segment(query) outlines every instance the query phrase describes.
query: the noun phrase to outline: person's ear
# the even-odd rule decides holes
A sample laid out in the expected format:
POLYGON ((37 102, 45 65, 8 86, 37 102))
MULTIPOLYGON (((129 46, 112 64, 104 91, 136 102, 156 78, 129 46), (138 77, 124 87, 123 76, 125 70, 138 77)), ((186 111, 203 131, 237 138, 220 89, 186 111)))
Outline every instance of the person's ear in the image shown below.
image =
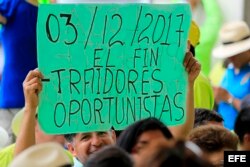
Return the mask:
POLYGON ((70 142, 69 141, 66 145, 68 149, 68 150, 75 158, 76 154, 75 149, 73 144, 70 142))
POLYGON ((111 133, 112 136, 111 136, 115 144, 116 142, 116 134, 114 130, 111 131, 112 135, 111 133))

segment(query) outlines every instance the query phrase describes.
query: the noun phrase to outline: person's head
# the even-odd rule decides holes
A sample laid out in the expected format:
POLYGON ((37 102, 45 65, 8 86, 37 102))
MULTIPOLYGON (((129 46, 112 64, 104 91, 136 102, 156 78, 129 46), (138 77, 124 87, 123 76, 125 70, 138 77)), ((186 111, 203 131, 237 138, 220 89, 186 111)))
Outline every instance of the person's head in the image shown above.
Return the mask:
POLYGON ((195 9, 196 7, 200 2, 200 0, 188 0, 188 2, 189 2, 192 9, 195 9))
POLYGON ((106 146, 101 149, 95 153, 90 156, 85 165, 85 167, 125 167, 133 167, 133 162, 129 154, 122 149, 118 147, 113 145, 114 146, 106 146))
POLYGON ((10 165, 10 167, 71 167, 71 162, 64 149, 62 146, 56 143, 49 142, 47 143, 39 144, 32 146, 28 148, 22 152, 16 157, 13 160, 10 165))
POLYGON ((247 50, 247 51, 240 53, 228 58, 229 62, 231 62, 234 66, 235 68, 239 69, 250 62, 250 50, 247 50))
POLYGON ((240 111, 236 119, 234 129, 235 133, 238 135, 240 142, 240 146, 242 150, 250 150, 250 107, 247 107, 240 111))
POLYGON ((197 146, 191 142, 177 141, 175 141, 170 144, 171 143, 166 143, 160 142, 152 144, 150 149, 148 150, 144 150, 141 154, 141 156, 136 157, 135 160, 135 167, 163 167, 167 166, 184 167, 208 167, 212 166, 209 163, 202 159, 202 153, 198 146, 197 146))
POLYGON ((193 55, 194 56, 196 55, 195 51, 195 47, 199 44, 200 38, 200 30, 197 24, 193 21, 192 20, 189 32, 189 36, 188 39, 190 42, 190 51, 193 55))
POLYGON ((104 146, 114 144, 116 140, 115 132, 112 130, 108 130, 110 131, 100 132, 78 133, 68 134, 66 134, 64 135, 66 139, 68 142, 67 146, 69 151, 71 152, 73 156, 77 158, 82 164, 85 164, 89 156, 100 149, 104 146))
POLYGON ((149 143, 157 139, 163 138, 164 139, 172 139, 173 137, 171 133, 167 127, 162 122, 155 118, 148 118, 136 122, 131 125, 124 130, 120 135, 117 142, 117 145, 122 148, 129 153, 134 154, 138 153, 141 149, 143 149, 149 145, 149 143))
POLYGON ((240 69, 250 61, 250 30, 247 24, 243 21, 236 21, 225 24, 221 29, 220 32, 220 39, 222 43, 221 45, 213 50, 213 53, 214 57, 221 58, 226 58, 228 59, 230 63, 232 63, 235 68, 240 69))
POLYGON ((218 113, 216 111, 202 108, 196 108, 195 111, 195 120, 194 127, 197 127, 203 125, 211 124, 222 125, 223 127, 223 121, 224 121, 221 115, 218 113))
POLYGON ((188 137, 188 139, 196 144, 201 148, 205 155, 204 157, 206 157, 208 161, 217 166, 220 165, 224 158, 224 150, 237 150, 238 138, 236 135, 225 128, 221 126, 215 125, 204 125, 193 129, 190 133, 188 137))

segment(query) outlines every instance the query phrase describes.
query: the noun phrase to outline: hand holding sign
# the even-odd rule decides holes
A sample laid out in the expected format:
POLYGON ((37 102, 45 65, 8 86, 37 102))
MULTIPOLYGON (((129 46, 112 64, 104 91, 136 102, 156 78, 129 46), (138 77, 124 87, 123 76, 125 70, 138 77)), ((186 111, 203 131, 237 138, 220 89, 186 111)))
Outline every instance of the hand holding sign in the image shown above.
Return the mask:
POLYGON ((41 73, 36 69, 34 70, 29 72, 26 77, 23 83, 23 87, 25 99, 25 107, 28 108, 36 110, 38 105, 38 94, 41 92, 42 88, 42 84, 41 80, 43 77, 41 73))
POLYGON ((190 10, 188 4, 164 5, 130 4, 119 5, 109 4, 101 5, 85 4, 83 5, 41 5, 39 12, 38 26, 38 57, 39 69, 50 81, 45 83, 41 96, 41 102, 39 106, 39 121, 43 129, 48 133, 66 133, 108 130, 112 125, 117 129, 123 129, 130 124, 145 117, 156 117, 169 125, 182 124, 185 120, 186 78, 186 73, 182 64, 191 20, 190 10))
POLYGON ((198 75, 199 75, 201 68, 201 66, 199 62, 195 59, 191 52, 187 52, 189 53, 186 53, 186 55, 184 59, 184 65, 188 74, 188 78, 189 82, 194 82, 198 75))

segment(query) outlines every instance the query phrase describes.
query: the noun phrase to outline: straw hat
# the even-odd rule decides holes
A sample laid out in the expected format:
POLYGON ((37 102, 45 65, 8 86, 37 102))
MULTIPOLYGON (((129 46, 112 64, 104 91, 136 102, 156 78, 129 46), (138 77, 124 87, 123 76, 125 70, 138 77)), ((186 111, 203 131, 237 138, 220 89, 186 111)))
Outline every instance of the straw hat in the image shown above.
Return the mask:
POLYGON ((192 46, 194 46, 194 47, 198 45, 199 44, 200 36, 200 31, 198 25, 193 21, 192 20, 190 29, 189 34, 189 40, 192 46))
POLYGON ((238 54, 246 51, 250 49, 250 31, 248 25, 243 21, 234 21, 236 22, 231 22, 224 25, 221 29, 219 34, 222 44, 218 47, 213 50, 213 56, 217 58, 226 58, 234 56, 238 54))
POLYGON ((28 148, 18 155, 12 162, 9 167, 58 167, 66 165, 70 165, 71 162, 65 152, 64 148, 60 145, 56 143, 49 142, 49 143, 38 144, 28 148))

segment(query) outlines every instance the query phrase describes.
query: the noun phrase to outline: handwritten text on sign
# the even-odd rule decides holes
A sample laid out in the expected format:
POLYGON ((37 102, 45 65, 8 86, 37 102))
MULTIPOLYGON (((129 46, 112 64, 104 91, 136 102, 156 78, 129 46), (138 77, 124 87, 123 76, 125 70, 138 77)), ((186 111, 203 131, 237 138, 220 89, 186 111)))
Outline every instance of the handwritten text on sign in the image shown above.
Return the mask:
POLYGON ((43 129, 48 133, 67 133, 108 130, 112 125, 117 129, 123 129, 130 124, 145 117, 156 117, 162 120, 166 125, 176 125, 185 122, 186 75, 183 65, 183 61, 187 38, 191 19, 189 6, 185 4, 166 5, 126 4, 121 5, 115 4, 87 4, 83 5, 40 5, 37 29, 38 33, 38 57, 39 69, 48 81, 43 83, 43 90, 40 96, 39 113, 39 121, 43 129))

